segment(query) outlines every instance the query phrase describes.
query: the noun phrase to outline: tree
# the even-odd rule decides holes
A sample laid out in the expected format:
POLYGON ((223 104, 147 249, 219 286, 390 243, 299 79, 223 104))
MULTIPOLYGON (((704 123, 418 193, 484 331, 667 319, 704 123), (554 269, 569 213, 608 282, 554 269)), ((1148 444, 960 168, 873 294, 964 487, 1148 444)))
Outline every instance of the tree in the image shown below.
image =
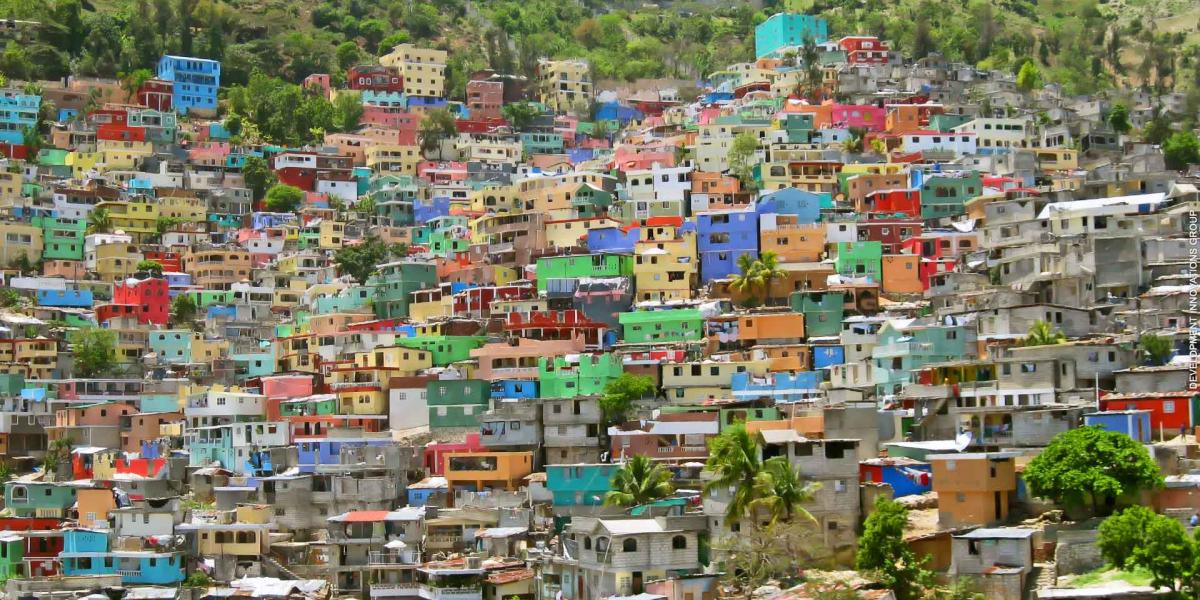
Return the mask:
POLYGON ((122 89, 131 102, 136 101, 136 97, 137 93, 146 82, 154 77, 153 72, 145 68, 141 68, 128 73, 119 73, 118 76, 120 83, 122 89))
POLYGON ((604 505, 611 506, 631 507, 649 503, 671 495, 674 491, 671 481, 673 474, 662 466, 644 455, 633 455, 614 474, 611 481, 611 489, 604 498, 604 505))
MULTIPOLYGON (((724 566, 726 582, 740 592, 728 597, 751 598, 753 591, 772 581, 791 583, 801 572, 798 567, 817 559, 827 551, 818 542, 820 534, 812 523, 799 521, 791 522, 780 521, 762 526, 744 527, 735 535, 722 537, 714 542, 713 547, 725 555, 724 566)), ((813 595, 814 598, 827 598, 821 595, 813 595)))
POLYGON ((250 156, 246 158, 242 170, 243 178, 246 184, 252 192, 254 201, 260 201, 269 189, 277 182, 276 176, 264 158, 256 156, 250 156))
POLYGON ((793 469, 785 456, 777 456, 764 461, 762 470, 756 478, 755 489, 756 499, 751 503, 753 508, 764 508, 771 517, 771 522, 785 521, 789 522, 799 516, 801 520, 813 522, 813 517, 802 505, 812 500, 819 484, 806 482, 797 470, 793 469))
POLYGON ((1042 87, 1042 76, 1040 70, 1034 61, 1030 60, 1026 60, 1022 65, 1017 75, 1016 82, 1018 88, 1022 91, 1026 93, 1042 87))
POLYGON ((334 256, 334 261, 340 274, 350 275, 354 280, 361 284, 366 282, 369 277, 374 273, 378 265, 386 261, 389 255, 388 247, 382 240, 373 236, 369 236, 357 245, 344 247, 337 250, 334 256))
POLYGON ((335 49, 335 58, 338 65, 342 70, 346 70, 355 65, 362 59, 362 53, 357 43, 347 40, 338 45, 335 49))
POLYGON ((705 468, 715 474, 715 478, 705 483, 704 492, 711 496, 715 491, 733 489, 732 494, 728 501, 725 518, 728 523, 737 523, 749 513, 756 498, 755 492, 759 473, 763 470, 757 441, 747 430, 743 423, 736 423, 709 440, 709 455, 705 468))
POLYGON ((1040 346, 1061 344, 1065 342, 1066 338, 1062 331, 1055 328, 1048 322, 1041 320, 1037 320, 1030 328, 1022 342, 1023 346, 1040 346))
POLYGON ((299 208, 304 198, 304 192, 299 188, 285 184, 276 184, 269 189, 266 195, 265 204, 268 211, 281 213, 294 212, 299 208))
POLYGON ((1183 526, 1178 520, 1158 514, 1144 506, 1132 506, 1104 520, 1100 525, 1097 543, 1104 559, 1121 569, 1140 568, 1149 572, 1152 577, 1151 585, 1181 592, 1183 597, 1194 598, 1200 590, 1200 538, 1188 536, 1183 526))
POLYGON ((333 105, 334 115, 334 126, 337 131, 346 132, 355 130, 359 126, 364 110, 360 92, 344 90, 339 92, 333 105))
POLYGON ((1162 143, 1162 151, 1167 167, 1176 170, 1183 170, 1192 164, 1200 164, 1200 141, 1192 131, 1180 131, 1174 133, 1162 143))
POLYGON ((635 401, 655 395, 656 389, 653 378, 646 376, 640 376, 622 372, 618 377, 607 382, 599 402, 601 410, 605 417, 606 422, 611 423, 623 420, 635 401))
POLYGON ((22 252, 18 255, 9 261, 8 267, 17 270, 20 275, 25 275, 37 270, 34 263, 26 252, 22 252))
POLYGON ((70 459, 72 442, 69 437, 54 439, 48 446, 43 461, 43 471, 49 473, 56 473, 60 464, 70 459))
POLYGON ((191 326, 194 322, 198 313, 198 307, 194 298, 189 294, 183 293, 175 297, 172 301, 170 307, 170 318, 172 326, 186 325, 191 326))
POLYGON ((1099 427, 1089 426, 1066 431, 1056 435, 1045 449, 1026 466, 1024 477, 1032 495, 1050 499, 1063 506, 1080 506, 1090 503, 1092 513, 1097 515, 1110 514, 1120 498, 1132 495, 1142 490, 1153 489, 1162 486, 1162 476, 1156 464, 1142 445, 1123 433, 1107 431, 1099 427))
POLYGON ((428 112, 420 125, 418 135, 421 151, 427 159, 436 151, 439 159, 441 155, 441 140, 457 136, 457 126, 453 115, 447 109, 435 109, 428 112))
POLYGON ((908 512, 904 505, 882 496, 877 498, 873 510, 864 523, 863 534, 859 537, 855 565, 856 570, 878 573, 882 583, 893 590, 898 600, 913 600, 920 597, 922 590, 932 584, 932 574, 924 568, 924 561, 920 560, 904 540, 904 532, 907 524, 908 512))
POLYGON ((163 273, 163 266, 160 262, 152 260, 141 260, 136 267, 136 271, 141 272, 148 272, 153 277, 161 277, 163 273))
POLYGON ((1118 103, 1112 106, 1107 117, 1107 121, 1114 131, 1120 134, 1124 134, 1130 131, 1132 127, 1129 120, 1129 110, 1126 105, 1118 103))
POLYGON ((1152 366, 1158 366, 1165 365, 1170 359, 1173 353, 1173 350, 1170 338, 1149 334, 1140 335, 1139 342, 1139 349, 1141 350, 1144 360, 1152 366))
POLYGON ((101 207, 91 209, 88 217, 88 222, 86 230, 88 234, 97 233, 110 233, 112 230, 112 221, 108 209, 101 207))
POLYGON ((74 358, 74 376, 87 378, 100 376, 110 371, 115 364, 116 348, 116 335, 110 330, 98 328, 80 329, 74 333, 71 345, 74 358))
POLYGON ((517 102, 504 105, 502 108, 502 114, 514 130, 519 131, 526 129, 541 114, 538 108, 535 104, 528 102, 517 102))
POLYGON ((729 172, 738 178, 745 189, 752 190, 758 188, 753 176, 754 159, 759 145, 758 140, 751 134, 746 131, 735 136, 728 153, 729 172))
POLYGON ((761 300, 764 304, 769 297, 770 284, 776 279, 783 278, 787 274, 779 267, 777 254, 771 251, 765 251, 757 260, 748 254, 740 254, 736 262, 740 272, 735 275, 730 287, 735 291, 752 295, 758 290, 764 295, 761 300))

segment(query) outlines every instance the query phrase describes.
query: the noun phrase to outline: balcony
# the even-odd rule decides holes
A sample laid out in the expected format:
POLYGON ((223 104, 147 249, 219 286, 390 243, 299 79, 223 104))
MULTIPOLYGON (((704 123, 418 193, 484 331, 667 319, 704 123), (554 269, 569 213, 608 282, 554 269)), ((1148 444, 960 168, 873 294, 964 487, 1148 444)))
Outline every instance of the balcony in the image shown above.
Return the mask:
POLYGON ((370 597, 411 597, 420 595, 421 586, 416 583, 375 583, 370 585, 370 597))
POLYGON ((434 587, 426 585, 422 585, 419 590, 420 597, 429 600, 482 600, 482 587, 478 586, 468 587, 434 587))
POLYGON ((123 578, 128 577, 141 577, 141 571, 137 569, 119 569, 115 572, 123 578))
POLYGON ((431 534, 426 536, 425 541, 425 545, 427 549, 440 549, 453 548, 461 543, 463 539, 462 535, 450 534, 431 534))
POLYGON ((416 565, 419 561, 419 553, 410 550, 403 552, 386 552, 374 551, 369 553, 368 560, 368 564, 372 566, 403 565, 416 565))

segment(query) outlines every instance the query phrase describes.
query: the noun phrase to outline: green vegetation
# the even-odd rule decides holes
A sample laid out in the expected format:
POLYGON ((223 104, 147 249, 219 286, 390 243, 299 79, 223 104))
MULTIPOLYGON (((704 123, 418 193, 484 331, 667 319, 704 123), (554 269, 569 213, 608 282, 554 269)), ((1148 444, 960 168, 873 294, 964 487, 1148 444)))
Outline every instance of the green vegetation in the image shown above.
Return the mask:
POLYGON ((1148 334, 1144 334, 1139 339, 1139 348, 1146 363, 1153 366, 1165 365, 1172 355, 1173 350, 1170 338, 1148 334))
POLYGON ((295 212, 302 204, 304 197, 304 191, 296 187, 285 184, 276 184, 267 191, 265 205, 268 211, 282 213, 295 212))
POLYGON ((1189 165, 1200 164, 1200 142, 1195 133, 1190 130, 1175 132, 1163 142, 1162 149, 1165 162, 1167 167, 1172 169, 1183 170, 1189 165))
POLYGON ((170 322, 172 326, 177 326, 186 325, 190 327, 193 325, 198 313, 198 307, 193 297, 188 294, 180 294, 172 300, 170 307, 170 322))
POLYGON ((926 560, 919 559, 903 538, 909 512, 904 506, 886 497, 878 497, 871 513, 865 520, 856 555, 855 568, 860 571, 876 573, 881 582, 892 589, 898 600, 913 600, 922 596, 924 590, 933 586, 933 573, 924 567, 926 560))
POLYGON ((605 416, 605 422, 614 423, 624 420, 635 401, 654 396, 656 390, 653 378, 646 376, 640 376, 622 372, 620 376, 607 382, 599 402, 601 410, 605 416))
POLYGON ((1107 566, 1087 573, 1069 578, 1065 586, 1079 588, 1100 586, 1111 583, 1122 582, 1132 586, 1148 586, 1153 578, 1151 574, 1143 569, 1137 567, 1129 571, 1107 566))
POLYGON ((154 277, 161 277, 163 272, 163 266, 160 262, 152 260, 141 260, 136 266, 136 271, 143 272, 147 272, 154 277))
POLYGON ((1065 343, 1066 338, 1062 331, 1055 328, 1049 323, 1038 319, 1030 328, 1026 336, 1021 342, 1023 346, 1038 346, 1053 345, 1065 343))
POLYGON ((1102 555, 1108 562, 1118 568, 1139 570, 1150 575, 1150 586, 1170 588, 1173 596, 1195 598, 1200 592, 1200 539, 1188 533, 1178 520, 1154 513, 1152 509, 1141 506, 1133 506, 1103 521, 1099 528, 1098 544, 1102 555))
POLYGON ((632 507, 649 503, 666 497, 673 493, 674 489, 671 483, 672 473, 660 464, 643 455, 635 455, 629 459, 613 475, 611 483, 613 489, 606 494, 603 504, 610 506, 632 507))
POLYGON ((109 372, 115 364, 116 333, 99 327, 75 331, 71 339, 72 351, 74 358, 74 375, 78 377, 97 377, 109 372))
POLYGON ((334 257, 334 262, 340 275, 349 275, 360 284, 365 283, 370 276, 376 271, 377 265, 385 262, 389 256, 389 247, 377 237, 369 236, 362 243, 352 246, 347 246, 337 250, 334 257))
POLYGON ((1050 499, 1063 506, 1074 507, 1089 505, 1093 515, 1111 515, 1119 499, 1131 497, 1139 491, 1161 487, 1163 479, 1158 467, 1143 446, 1125 434, 1109 431, 1093 426, 1068 430, 1055 436, 1045 450, 1027 464, 1023 476, 1033 496, 1050 499))
POLYGON ((777 255, 771 251, 765 251, 756 260, 748 254, 742 254, 738 256, 737 263, 739 270, 730 285, 731 289, 752 295, 757 292, 762 294, 762 302, 766 301, 772 281, 786 276, 785 272, 780 268, 777 255))
POLYGON ((269 189, 276 184, 277 178, 265 159, 255 156, 251 156, 246 159, 242 172, 246 184, 252 192, 254 201, 260 201, 269 189))

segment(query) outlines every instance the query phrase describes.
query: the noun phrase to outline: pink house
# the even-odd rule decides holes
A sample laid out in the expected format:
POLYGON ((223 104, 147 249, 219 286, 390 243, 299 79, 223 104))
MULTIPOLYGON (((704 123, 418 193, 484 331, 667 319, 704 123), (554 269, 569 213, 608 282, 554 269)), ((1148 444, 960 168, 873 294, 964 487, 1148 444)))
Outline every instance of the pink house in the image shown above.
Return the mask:
POLYGON ((830 108, 831 123, 833 128, 861 128, 870 131, 884 131, 886 127, 886 108, 870 105, 859 105, 834 103, 830 108))
POLYGON ((517 346, 506 343, 491 343, 470 351, 471 357, 478 360, 477 378, 486 380, 503 379, 536 379, 538 375, 538 363, 540 358, 547 358, 582 352, 585 346, 584 338, 580 336, 572 340, 542 340, 519 338, 517 346))
POLYGON ((426 445, 424 453, 425 466, 431 475, 440 476, 444 474, 444 457, 448 455, 465 453, 482 452, 487 450, 481 443, 480 433, 468 433, 463 442, 442 442, 438 443, 432 442, 426 445))

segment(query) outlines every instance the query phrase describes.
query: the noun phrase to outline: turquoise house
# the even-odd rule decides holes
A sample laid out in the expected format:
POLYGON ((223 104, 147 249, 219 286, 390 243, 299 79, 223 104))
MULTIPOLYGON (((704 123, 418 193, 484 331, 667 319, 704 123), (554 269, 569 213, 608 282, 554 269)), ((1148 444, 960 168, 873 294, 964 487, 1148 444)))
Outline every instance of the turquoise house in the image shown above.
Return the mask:
POLYGON ((124 551, 109 551, 107 532, 82 529, 64 530, 64 551, 59 554, 63 575, 72 576, 105 575, 120 575, 123 584, 160 585, 174 585, 184 581, 183 554, 178 552, 124 551))
POLYGON ((371 302, 375 290, 367 286, 354 285, 341 290, 335 295, 317 297, 315 301, 314 310, 315 314, 326 314, 348 312, 353 312, 357 309, 367 306, 371 302))
POLYGON ((910 321, 888 321, 879 329, 877 346, 872 350, 877 395, 882 396, 899 392, 902 387, 912 381, 912 372, 932 363, 960 360, 967 355, 970 342, 968 336, 974 329, 959 325, 914 324, 910 321))
POLYGON ((6 506, 18 517, 29 517, 38 516, 39 510, 43 513, 57 511, 62 514, 76 503, 76 492, 75 487, 48 482, 22 482, 10 481, 5 483, 4 497, 6 506))
POLYGON ((431 429, 448 428, 468 428, 479 429, 479 418, 490 406, 491 387, 488 381, 474 379, 440 380, 426 382, 426 401, 429 413, 429 425, 431 429))
POLYGON ((407 317, 411 296, 411 292, 436 286, 439 281, 434 264, 399 261, 378 266, 380 273, 371 280, 375 285, 374 307, 376 316, 381 319, 407 317))
POLYGON ((756 58, 761 58, 787 48, 809 44, 821 44, 829 39, 828 21, 821 17, 796 13, 776 13, 755 28, 755 50, 756 58))
POLYGON ((251 378, 265 376, 274 373, 275 359, 273 352, 267 351, 259 353, 234 353, 229 356, 234 361, 238 368, 238 374, 243 377, 251 378))
POLYGON ((193 338, 192 330, 169 330, 151 331, 148 335, 148 349, 157 355, 160 364, 186 364, 191 362, 191 342, 193 338))
POLYGON ((602 506, 606 493, 612 490, 611 481, 613 476, 620 467, 620 464, 574 464, 572 465, 549 465, 545 466, 546 476, 546 487, 552 493, 554 506, 602 506))
POLYGON ((550 133, 524 132, 520 134, 520 139, 522 146, 522 150, 526 155, 541 154, 563 154, 564 146, 562 134, 550 133))
POLYGON ((805 332, 808 338, 840 335, 844 314, 844 296, 843 292, 817 291, 797 291, 790 294, 789 301, 792 311, 804 314, 805 332))
POLYGON ((920 180, 921 207, 921 218, 926 220, 957 216, 965 213, 965 202, 982 193, 982 182, 978 172, 969 172, 949 174, 934 173, 918 177, 920 180))

